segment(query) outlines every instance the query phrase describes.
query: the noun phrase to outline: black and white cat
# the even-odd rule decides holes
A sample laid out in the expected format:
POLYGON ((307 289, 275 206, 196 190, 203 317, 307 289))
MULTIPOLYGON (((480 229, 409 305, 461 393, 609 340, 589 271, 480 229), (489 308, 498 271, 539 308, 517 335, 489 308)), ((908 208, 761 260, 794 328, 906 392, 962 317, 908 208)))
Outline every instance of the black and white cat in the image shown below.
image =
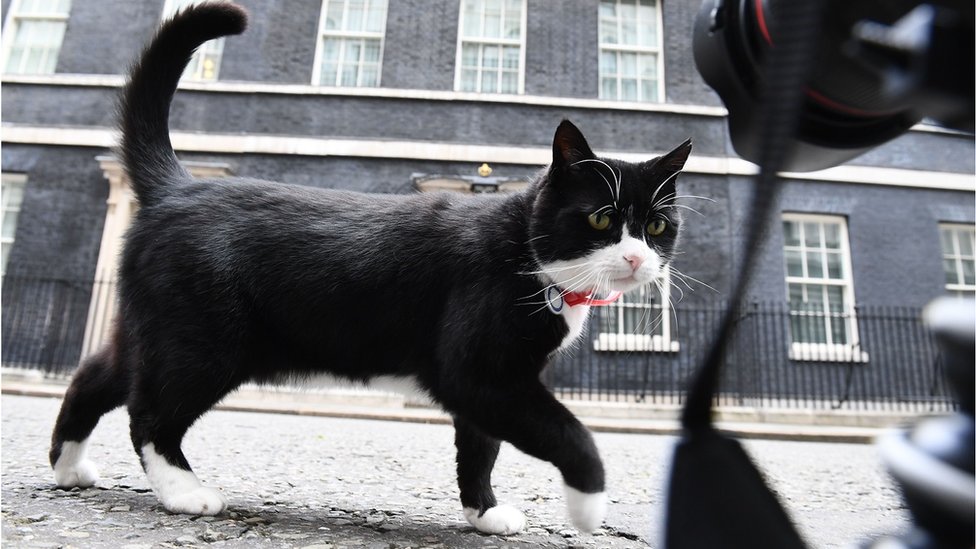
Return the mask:
POLYGON ((570 344, 580 334, 591 306, 586 297, 631 290, 660 278, 673 256, 679 227, 674 180, 689 155, 690 141, 661 157, 637 164, 595 157, 577 127, 562 121, 555 133, 552 165, 523 192, 514 195, 468 196, 453 194, 373 195, 310 188, 238 178, 195 180, 179 165, 168 137, 168 110, 179 79, 194 49, 206 40, 244 31, 247 14, 231 4, 204 4, 187 9, 163 25, 130 75, 121 107, 121 155, 141 207, 128 234, 120 266, 118 318, 110 344, 84 361, 68 389, 53 433, 50 457, 58 487, 91 486, 98 480, 95 466, 84 456, 88 437, 103 414, 125 403, 130 417, 132 442, 153 489, 163 506, 172 512, 214 516, 227 507, 221 492, 201 485, 181 451, 181 440, 191 424, 242 382, 275 383, 326 374, 357 381, 390 376, 411 381, 454 417, 460 497, 466 519, 484 533, 511 534, 525 527, 522 512, 497 503, 489 481, 501 440, 556 466, 563 476, 571 523, 585 532, 599 527, 605 515, 605 472, 589 431, 540 383, 540 373, 555 351, 570 344))

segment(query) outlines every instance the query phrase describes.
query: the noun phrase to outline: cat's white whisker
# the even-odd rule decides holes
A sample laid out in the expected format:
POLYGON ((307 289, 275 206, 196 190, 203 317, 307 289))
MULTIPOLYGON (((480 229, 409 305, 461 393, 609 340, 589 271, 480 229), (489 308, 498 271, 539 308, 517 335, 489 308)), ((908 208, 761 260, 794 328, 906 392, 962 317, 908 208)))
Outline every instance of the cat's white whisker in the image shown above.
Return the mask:
POLYGON ((689 275, 683 273, 672 267, 670 271, 679 277, 679 279, 685 280, 684 279, 690 280, 707 288, 717 293, 721 293, 715 288, 700 280, 689 275))
POLYGON ((605 162, 599 159, 585 159, 572 164, 574 165, 586 162, 595 162, 608 168, 615 181, 615 186, 611 184, 609 180, 598 170, 595 170, 598 175, 606 182, 609 187, 614 207, 617 208, 617 204, 620 192, 620 180, 612 167, 605 162))
POLYGON ((652 203, 650 209, 653 210, 658 209, 662 205, 673 201, 675 194, 673 193, 669 193, 662 196, 656 201, 652 203))
POLYGON ((674 200, 689 198, 705 200, 713 203, 717 203, 718 201, 709 197, 702 196, 696 195, 677 195, 674 200))
POLYGON ((657 195, 664 186, 681 172, 680 170, 675 172, 664 180, 657 188, 652 195, 650 202, 654 203, 657 195))
POLYGON ((705 215, 696 209, 686 205, 680 204, 665 204, 657 207, 661 209, 674 208, 684 209, 692 212, 702 217, 706 217, 705 215))

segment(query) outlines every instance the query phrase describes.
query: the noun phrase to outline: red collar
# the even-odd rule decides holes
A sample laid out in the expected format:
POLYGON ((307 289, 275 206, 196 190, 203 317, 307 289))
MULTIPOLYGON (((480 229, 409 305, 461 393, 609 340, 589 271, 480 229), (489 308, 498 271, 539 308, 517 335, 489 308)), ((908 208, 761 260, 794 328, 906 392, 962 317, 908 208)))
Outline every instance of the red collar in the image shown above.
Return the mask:
POLYGON ((601 299, 593 296, 592 292, 587 293, 575 292, 565 292, 555 285, 549 285, 545 291, 545 297, 547 306, 553 314, 561 314, 566 306, 570 307, 578 305, 595 306, 601 306, 608 305, 616 301, 623 294, 618 291, 611 291, 606 297, 601 299))
POLYGON ((605 298, 599 299, 592 296, 592 293, 568 292, 563 294, 563 298, 568 306, 584 305, 593 306, 603 306, 608 305, 618 300, 621 296, 623 292, 615 291, 611 291, 605 298))

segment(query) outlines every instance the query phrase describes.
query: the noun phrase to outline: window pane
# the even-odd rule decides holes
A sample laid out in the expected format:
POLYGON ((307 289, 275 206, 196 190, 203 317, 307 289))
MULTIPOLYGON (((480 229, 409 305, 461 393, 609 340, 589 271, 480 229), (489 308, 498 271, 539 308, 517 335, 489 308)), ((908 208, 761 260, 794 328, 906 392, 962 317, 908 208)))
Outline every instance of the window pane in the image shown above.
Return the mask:
POLYGON ((599 24, 600 44, 617 44, 619 40, 617 32, 617 25, 616 20, 609 20, 601 19, 599 24))
POLYGON ((344 30, 351 31, 360 31, 364 29, 365 17, 365 9, 364 0, 348 0, 348 4, 344 28, 344 30))
POLYGON ((485 4, 484 11, 484 28, 483 37, 498 38, 502 37, 501 28, 501 0, 484 0, 485 4))
POLYGON ((940 232, 940 237, 942 249, 943 254, 948 255, 954 254, 955 250, 953 242, 953 231, 950 229, 942 229, 940 232))
POLYGON ((520 59, 519 60, 520 52, 520 48, 516 47, 504 47, 504 59, 503 66, 507 69, 518 70, 520 59))
POLYGON ((365 50, 364 51, 364 61, 368 63, 378 63, 380 59, 380 42, 375 40, 366 40, 364 43, 365 50))
POLYGON ((636 19, 637 15, 635 0, 621 0, 619 11, 619 17, 621 28, 620 42, 629 45, 638 45, 637 32, 637 23, 636 19))
POLYGON ((784 221, 783 225, 784 237, 786 246, 799 246, 800 244, 799 227, 797 223, 790 221, 784 221))
POLYGON ((478 73, 476 69, 462 69, 461 86, 461 91, 478 91, 477 87, 478 73))
POLYGON ((640 26, 640 38, 639 45, 647 47, 656 47, 658 39, 657 36, 657 18, 654 2, 640 1, 640 6, 638 6, 640 26))
POLYGON ((494 72, 482 72, 482 76, 481 91, 487 93, 495 93, 498 91, 497 74, 494 72))
POLYGON ((46 72, 41 64, 44 58, 45 50, 34 48, 29 51, 23 73, 29 74, 41 74, 46 72))
POLYGON ((362 47, 362 41, 346 41, 343 57, 343 63, 347 65, 351 64, 354 65, 359 63, 362 47))
POLYGON ((360 78, 360 86, 377 86, 379 81, 379 73, 378 66, 373 64, 367 64, 362 67, 360 78))
POLYGON ((791 319, 792 338, 794 342, 803 343, 826 343, 825 317, 819 316, 793 316, 791 319))
POLYGON ((511 39, 519 39, 521 36, 521 0, 509 0, 506 8, 504 29, 504 37, 511 39))
POLYGON ((944 259, 943 262, 945 277, 946 284, 959 284, 960 282, 959 277, 957 272, 956 263, 954 259, 944 259))
POLYGON ((343 65, 341 69, 341 73, 339 77, 339 86, 356 86, 357 80, 357 71, 355 66, 343 65))
POLYGON ((366 31, 380 33, 384 32, 384 26, 387 9, 387 0, 371 0, 369 5, 368 16, 366 27, 366 31))
POLYGON ((3 212, 2 231, 2 237, 5 239, 13 239, 17 228, 18 211, 11 212, 3 212))
POLYGON ((807 276, 811 278, 825 278, 823 268, 823 260, 820 252, 809 252, 806 254, 807 270, 807 276))
POLYGON ((806 285, 806 310, 815 311, 824 311, 824 286, 817 284, 806 285))
POLYGON ((850 342, 848 326, 851 321, 849 317, 834 317, 830 319, 832 344, 849 344, 850 342))
POLYGON ((617 99, 617 82, 615 78, 601 78, 601 98, 606 99, 617 99))
POLYGON ((12 48, 4 68, 4 72, 11 73, 17 73, 21 71, 21 64, 23 60, 24 50, 21 46, 14 46, 12 48))
POLYGON ((641 80, 641 95, 640 99, 643 101, 658 101, 657 93, 658 91, 657 82, 650 80, 641 80))
POLYGON ((614 334, 621 332, 621 325, 618 317, 620 313, 619 308, 614 306, 609 307, 605 316, 601 315, 600 319, 605 321, 605 332, 614 334))
POLYGON ((340 40, 331 38, 326 38, 323 47, 323 53, 322 58, 324 62, 334 63, 338 61, 340 52, 340 40))
POLYGON ((839 250, 841 248, 840 237, 840 226, 837 224, 830 223, 828 224, 824 224, 825 241, 825 245, 827 248, 839 250))
POLYGON ((840 253, 827 253, 827 261, 828 277, 832 279, 843 279, 844 277, 842 257, 840 253))
POLYGON ((826 288, 828 303, 828 310, 833 313, 842 313, 846 310, 845 305, 843 288, 836 286, 829 286, 826 288))
POLYGON ((972 285, 976 284, 976 276, 974 276, 974 261, 965 259, 961 260, 962 266, 963 283, 967 285, 972 285))
POLYGON ((639 60, 641 69, 640 72, 641 77, 646 79, 653 80, 657 80, 657 63, 656 56, 652 54, 641 54, 639 60))
POLYGON ((803 224, 804 238, 806 246, 811 247, 821 247, 820 232, 820 223, 804 222, 803 224))
POLYGON ((478 45, 464 44, 462 47, 462 67, 478 67, 479 49, 480 49, 478 45))
POLYGON ((804 295, 803 286, 799 284, 789 284, 788 287, 790 310, 792 311, 796 311, 800 310, 801 305, 804 300, 804 295))
POLYGON ((973 248, 972 233, 971 231, 959 230, 957 233, 960 253, 964 256, 973 256, 973 248))
POLYGON ((342 0, 329 0, 327 8, 326 19, 325 26, 326 30, 341 30, 343 21, 344 1, 342 0))
POLYGON ((634 77, 638 75, 637 65, 638 63, 636 54, 632 53, 622 53, 620 56, 621 65, 619 70, 622 76, 634 77))
POLYGON ((464 24, 463 28, 464 36, 471 37, 477 37, 481 35, 481 14, 477 0, 465 0, 463 7, 463 14, 464 24))
POLYGON ((796 251, 785 251, 786 258, 787 272, 788 276, 800 277, 804 276, 801 253, 796 251))
POLYGON ((605 51, 601 53, 600 62, 600 75, 615 75, 617 71, 617 55, 613 52, 607 52, 605 51))
POLYGON ((638 99, 637 94, 637 81, 634 79, 621 79, 620 98, 622 100, 636 101, 638 99))
POLYGON ((502 84, 501 93, 518 93, 518 74, 509 71, 505 71, 502 76, 502 84))
POLYGON ((482 67, 489 69, 493 69, 499 67, 499 48, 495 46, 483 46, 483 52, 482 67))

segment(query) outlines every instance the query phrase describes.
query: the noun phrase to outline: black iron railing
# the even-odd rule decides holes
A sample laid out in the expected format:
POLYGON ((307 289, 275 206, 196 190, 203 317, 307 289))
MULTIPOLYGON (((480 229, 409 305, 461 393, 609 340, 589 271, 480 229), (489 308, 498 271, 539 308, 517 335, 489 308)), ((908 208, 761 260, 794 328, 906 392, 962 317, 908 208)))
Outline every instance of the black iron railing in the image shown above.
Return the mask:
MULTIPOLYGON (((828 340, 817 318, 798 319, 785 303, 752 303, 736 313, 737 331, 725 357, 721 390, 717 400, 720 405, 778 408, 916 411, 943 411, 955 407, 942 376, 939 353, 921 323, 919 308, 858 306, 852 314, 834 314, 827 325, 846 326, 846 332, 828 340)), ((667 330, 654 329, 655 335, 616 334, 609 331, 622 325, 610 322, 603 309, 596 310, 574 349, 559 354, 543 375, 544 382, 563 398, 681 405, 689 377, 698 366, 725 309, 725 302, 700 304, 679 303, 671 312, 667 330)), ((61 280, 7 276, 2 284, 2 366, 37 369, 56 375, 68 375, 80 362, 93 283, 61 280)), ((639 326, 661 326, 654 319, 639 326)))
MULTIPOLYGON (((955 407, 944 381, 938 351, 920 321, 920 308, 860 306, 842 320, 852 327, 843 343, 825 341, 815 322, 798 322, 786 303, 752 303, 736 313, 737 331, 726 353, 721 390, 717 400, 720 405, 786 408, 921 411, 943 411, 955 407)), ((607 325, 602 315, 594 314, 576 349, 556 357, 551 367, 544 373, 544 380, 559 396, 578 399, 681 404, 690 375, 699 364, 726 306, 722 302, 703 305, 677 305, 672 314, 672 340, 663 342, 604 332, 607 325)))

